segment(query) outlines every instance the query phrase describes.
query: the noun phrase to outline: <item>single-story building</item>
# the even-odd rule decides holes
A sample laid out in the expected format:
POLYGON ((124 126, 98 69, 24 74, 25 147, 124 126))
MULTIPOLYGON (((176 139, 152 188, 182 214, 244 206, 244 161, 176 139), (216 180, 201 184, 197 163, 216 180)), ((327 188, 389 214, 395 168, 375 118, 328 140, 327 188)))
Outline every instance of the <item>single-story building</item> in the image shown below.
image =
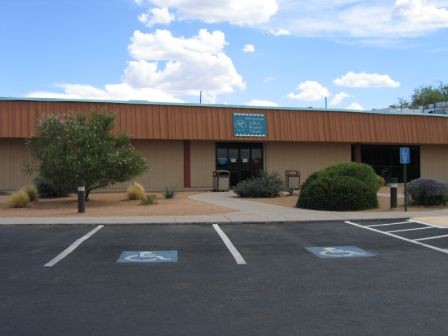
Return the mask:
MULTIPOLYGON (((162 190, 166 188, 207 190, 212 188, 212 172, 217 169, 231 170, 231 186, 259 171, 277 172, 283 177, 286 170, 300 170, 303 182, 311 173, 332 164, 351 161, 364 162, 372 165, 377 173, 388 180, 392 177, 402 178, 402 169, 399 162, 399 146, 409 146, 411 150, 411 162, 408 168, 408 178, 429 177, 448 182, 448 116, 391 114, 329 109, 256 107, 221 105, 154 103, 138 101, 99 101, 50 99, 0 98, 0 190, 5 191, 15 190, 31 182, 32 178, 23 172, 23 162, 30 157, 25 144, 25 139, 34 135, 37 122, 42 115, 72 112, 86 113, 93 109, 99 110, 103 108, 116 113, 115 132, 125 131, 132 136, 134 146, 147 158, 151 170, 137 179, 149 190, 162 190)), ((125 185, 116 185, 112 188, 124 189, 125 185)))

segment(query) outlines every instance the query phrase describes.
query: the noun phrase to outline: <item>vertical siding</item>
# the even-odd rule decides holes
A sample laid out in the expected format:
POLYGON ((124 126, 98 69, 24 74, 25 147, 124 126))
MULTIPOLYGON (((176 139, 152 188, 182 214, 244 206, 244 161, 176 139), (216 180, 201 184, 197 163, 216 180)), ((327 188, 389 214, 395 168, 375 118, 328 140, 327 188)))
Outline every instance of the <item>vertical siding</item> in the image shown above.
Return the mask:
POLYGON ((426 145, 420 147, 420 157, 421 173, 421 177, 437 179, 448 183, 448 145, 426 145))
POLYGON ((23 172, 23 165, 24 161, 29 160, 30 156, 23 139, 2 139, 0 142, 0 190, 4 190, 11 191, 19 189, 19 188, 32 182, 32 178, 23 172))
POLYGON ((215 142, 205 141, 191 141, 191 188, 208 189, 212 189, 212 173, 215 168, 215 142))
POLYGON ((264 145, 265 159, 265 170, 269 172, 278 172, 284 179, 284 174, 285 170, 299 170, 301 173, 302 184, 311 173, 333 164, 343 162, 349 162, 351 159, 351 144, 317 143, 295 143, 289 142, 279 143, 267 143, 264 145))

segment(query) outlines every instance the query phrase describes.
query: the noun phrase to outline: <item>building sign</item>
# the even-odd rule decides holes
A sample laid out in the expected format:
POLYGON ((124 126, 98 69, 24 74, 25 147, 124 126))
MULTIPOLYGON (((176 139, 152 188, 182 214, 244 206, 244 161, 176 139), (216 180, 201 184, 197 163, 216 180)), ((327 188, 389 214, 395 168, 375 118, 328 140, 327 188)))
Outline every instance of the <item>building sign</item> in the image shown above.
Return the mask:
POLYGON ((243 136, 262 137, 266 137, 266 120, 264 114, 255 114, 237 113, 233 113, 233 127, 234 131, 233 132, 234 136, 243 136))

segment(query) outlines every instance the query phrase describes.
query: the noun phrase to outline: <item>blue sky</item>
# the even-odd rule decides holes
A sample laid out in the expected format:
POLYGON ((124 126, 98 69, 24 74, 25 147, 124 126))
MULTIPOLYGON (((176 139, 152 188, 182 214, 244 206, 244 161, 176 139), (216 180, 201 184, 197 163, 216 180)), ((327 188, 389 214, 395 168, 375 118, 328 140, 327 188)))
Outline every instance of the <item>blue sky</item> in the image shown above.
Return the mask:
POLYGON ((204 91, 204 100, 211 103, 241 105, 272 105, 302 107, 323 107, 326 96, 330 108, 372 109, 386 107, 402 98, 409 98, 416 87, 448 82, 448 0, 373 0, 369 1, 347 0, 220 0, 28 0, 2 0, 0 4, 0 97, 50 97, 63 98, 199 102, 199 91, 204 91))

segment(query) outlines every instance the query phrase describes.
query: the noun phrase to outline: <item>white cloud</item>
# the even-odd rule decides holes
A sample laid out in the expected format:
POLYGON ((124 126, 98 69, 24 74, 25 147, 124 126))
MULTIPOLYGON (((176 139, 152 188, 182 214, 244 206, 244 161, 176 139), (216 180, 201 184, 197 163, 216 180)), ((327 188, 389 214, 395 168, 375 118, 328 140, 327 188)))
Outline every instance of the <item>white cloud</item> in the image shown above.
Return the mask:
POLYGON ((400 83, 390 78, 390 76, 386 74, 370 73, 363 72, 357 73, 350 71, 344 75, 334 80, 333 83, 338 86, 356 88, 379 88, 384 87, 395 88, 400 86, 400 83))
POLYGON ((148 27, 150 27, 157 24, 167 25, 171 23, 171 22, 175 20, 175 15, 169 12, 170 11, 166 8, 153 8, 147 13, 143 13, 138 16, 138 20, 142 23, 146 25, 148 27))
POLYGON ((51 92, 47 91, 37 91, 27 94, 27 97, 50 98, 75 99, 86 99, 109 100, 140 100, 164 102, 182 102, 182 100, 175 97, 160 90, 151 88, 135 88, 126 83, 121 83, 117 84, 109 84, 102 88, 97 88, 91 85, 73 84, 62 84, 57 86, 63 89, 62 93, 51 92))
POLYGON ((334 106, 340 104, 345 98, 350 97, 350 95, 344 92, 341 92, 333 96, 329 103, 330 106, 334 106))
POLYGON ((182 96, 198 96, 200 91, 205 92, 205 101, 213 103, 218 95, 232 92, 236 89, 245 89, 245 83, 236 70, 232 61, 223 51, 226 44, 224 33, 219 31, 209 32, 203 28, 196 36, 190 38, 176 37, 168 30, 158 30, 151 34, 135 31, 131 39, 131 43, 128 47, 129 53, 132 58, 124 72, 121 84, 109 84, 102 88, 96 88, 90 85, 72 84, 65 84, 61 86, 63 93, 41 92, 32 92, 28 96, 38 96, 68 98, 117 99, 141 99, 155 101, 180 101, 182 96))
MULTIPOLYGON (((261 1, 257 0, 200 0, 148 0, 147 2, 159 7, 176 9, 177 17, 181 19, 194 20, 200 20, 207 23, 228 22, 238 25, 255 25, 267 23, 272 16, 277 12, 278 8, 277 0, 265 0, 261 1)), ((144 0, 136 0, 137 3, 144 4, 144 0)))
POLYGON ((291 35, 291 32, 289 30, 281 28, 276 28, 278 29, 273 29, 269 30, 270 33, 275 36, 287 36, 291 35))
POLYGON ((265 100, 260 100, 254 99, 246 103, 246 105, 253 106, 262 106, 271 107, 275 107, 280 106, 276 103, 271 101, 265 100))
POLYGON ((278 14, 271 20, 271 27, 280 26, 295 35, 302 36, 320 36, 340 39, 344 38, 353 39, 366 43, 382 44, 392 42, 399 39, 416 37, 440 30, 448 28, 448 2, 444 0, 397 0, 393 1, 377 0, 366 1, 356 0, 292 0, 283 2, 278 14))
POLYGON ((329 90, 326 87, 315 81, 306 81, 300 83, 297 88, 299 92, 296 94, 292 92, 288 94, 288 98, 297 100, 310 101, 317 101, 329 96, 330 94, 329 90))
POLYGON ((274 81, 277 79, 273 76, 268 76, 264 78, 263 82, 268 83, 272 81, 274 81))
POLYGON ((243 49, 243 52, 247 53, 251 53, 255 52, 255 46, 252 44, 246 44, 243 49))
POLYGON ((355 102, 346 107, 346 109, 353 110, 364 110, 363 106, 362 106, 358 103, 355 102))

